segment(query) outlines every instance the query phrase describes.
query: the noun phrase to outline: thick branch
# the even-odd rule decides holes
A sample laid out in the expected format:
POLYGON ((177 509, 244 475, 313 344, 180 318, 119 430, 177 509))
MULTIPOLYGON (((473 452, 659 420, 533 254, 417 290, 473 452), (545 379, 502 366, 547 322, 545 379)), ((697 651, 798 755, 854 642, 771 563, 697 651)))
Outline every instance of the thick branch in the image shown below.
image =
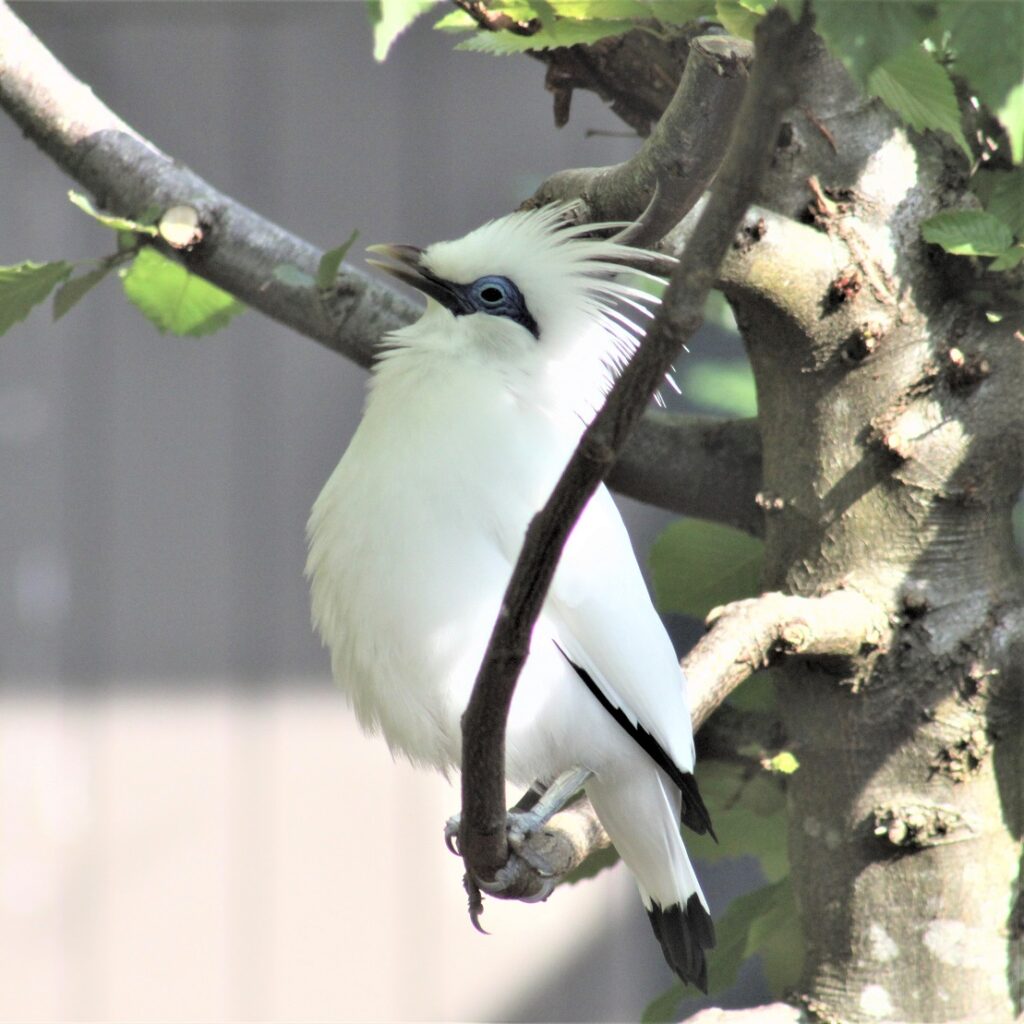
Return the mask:
MULTIPOLYGON (((849 657, 883 646, 890 627, 885 611, 854 590, 838 590, 812 599, 773 592, 715 609, 708 617, 709 631, 683 659, 682 664, 687 680, 694 731, 700 728, 735 688, 756 672, 784 655, 807 655, 849 657)), ((529 845, 544 857, 559 878, 575 868, 590 854, 609 845, 609 840, 588 801, 582 800, 553 818, 529 845)), ((535 873, 526 862, 517 858, 512 863, 515 881, 501 896, 508 898, 529 898, 542 892, 547 881, 535 873)))
POLYGON ((759 428, 755 419, 731 420, 650 411, 643 418, 619 455, 608 477, 608 484, 620 493, 669 510, 730 525, 756 536, 763 535, 764 515, 757 502, 761 478, 761 449, 759 428))
POLYGON ((721 163, 746 86, 752 54, 748 42, 726 36, 706 36, 693 40, 682 79, 667 109, 640 150, 627 161, 611 167, 563 170, 546 179, 527 205, 535 206, 566 199, 582 200, 582 221, 635 221, 645 212, 627 241, 636 245, 652 245, 683 217, 708 186, 721 163))
POLYGON ((795 100, 798 59, 811 33, 807 15, 795 26, 782 8, 775 8, 759 23, 755 68, 718 181, 692 240, 674 270, 659 311, 644 342, 614 386, 604 406, 587 429, 548 502, 529 528, 463 719, 462 811, 460 845, 470 878, 491 881, 509 858, 505 832, 504 779, 505 723, 518 675, 527 655, 531 633, 542 606, 559 557, 574 522, 608 470, 682 345, 699 326, 707 293, 771 155, 783 111, 795 100))

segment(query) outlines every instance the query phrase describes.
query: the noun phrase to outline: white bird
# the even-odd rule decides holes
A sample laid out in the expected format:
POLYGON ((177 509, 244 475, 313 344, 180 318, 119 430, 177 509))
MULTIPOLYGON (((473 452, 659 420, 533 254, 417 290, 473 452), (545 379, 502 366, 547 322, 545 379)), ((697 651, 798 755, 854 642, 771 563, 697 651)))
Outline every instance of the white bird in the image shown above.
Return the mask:
MULTIPOLYGON (((374 370, 362 423, 312 509, 308 531, 313 621, 330 653, 333 672, 365 729, 382 733, 393 751, 446 773, 461 763, 461 719, 529 521, 545 502, 624 359, 632 352, 656 298, 622 281, 624 265, 636 260, 637 250, 590 236, 596 225, 568 226, 563 205, 503 216, 458 240, 428 246, 374 246, 398 265, 374 263, 428 296, 421 319, 389 335, 374 370)), ((581 784, 635 880, 669 965, 684 979, 706 990, 705 950, 715 945, 712 920, 680 834, 680 821, 702 834, 711 826, 693 777, 695 756, 685 678, 646 588, 622 520, 607 489, 595 493, 567 541, 515 692, 507 727, 507 776, 516 785, 581 784)))

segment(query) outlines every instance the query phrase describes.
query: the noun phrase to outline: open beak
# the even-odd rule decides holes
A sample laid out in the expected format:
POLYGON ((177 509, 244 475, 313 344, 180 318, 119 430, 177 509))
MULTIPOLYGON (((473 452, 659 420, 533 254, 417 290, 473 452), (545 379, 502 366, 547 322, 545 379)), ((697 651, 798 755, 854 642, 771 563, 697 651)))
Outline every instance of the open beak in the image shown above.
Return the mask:
POLYGON ((455 288, 450 284, 436 277, 421 265, 422 249, 408 244, 379 244, 366 247, 367 251, 387 257, 394 262, 390 263, 375 259, 367 259, 367 263, 434 299, 447 308, 453 310, 461 307, 462 303, 455 288))

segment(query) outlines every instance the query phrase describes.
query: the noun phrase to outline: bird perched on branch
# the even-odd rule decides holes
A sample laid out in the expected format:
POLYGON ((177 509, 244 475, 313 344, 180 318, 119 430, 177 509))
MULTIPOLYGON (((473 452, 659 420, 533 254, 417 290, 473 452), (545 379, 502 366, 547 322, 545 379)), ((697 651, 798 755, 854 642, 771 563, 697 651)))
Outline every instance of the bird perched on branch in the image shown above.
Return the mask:
MULTIPOLYGON (((372 376, 365 413, 351 444, 314 505, 308 527, 313 620, 331 654, 332 670, 366 729, 383 733, 392 750, 444 772, 461 764, 461 719, 529 522, 548 497, 619 367, 634 349, 657 298, 622 279, 638 251, 592 236, 595 225, 572 226, 558 206, 511 214, 456 240, 419 248, 404 245, 372 247, 394 262, 375 264, 427 295, 427 308, 418 322, 388 335, 372 376)), ((571 532, 533 636, 508 717, 506 751, 508 780, 570 795, 582 786, 636 882, 667 961, 682 978, 706 990, 705 950, 715 945, 712 922, 681 837, 680 822, 703 834, 711 825, 693 777, 695 755, 685 681, 670 640, 651 603, 622 520, 607 490, 601 486, 571 532)))

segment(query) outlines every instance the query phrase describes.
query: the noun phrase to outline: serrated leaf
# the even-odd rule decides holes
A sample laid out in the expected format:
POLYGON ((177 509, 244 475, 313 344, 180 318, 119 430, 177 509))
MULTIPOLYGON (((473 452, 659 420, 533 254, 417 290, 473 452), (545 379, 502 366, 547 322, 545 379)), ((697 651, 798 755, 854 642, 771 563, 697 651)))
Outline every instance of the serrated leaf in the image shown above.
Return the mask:
POLYGON ((783 877, 789 872, 787 825, 785 815, 784 780, 759 768, 751 771, 743 764, 704 759, 697 766, 697 781, 718 837, 717 844, 709 835, 697 836, 686 834, 686 844, 692 856, 713 863, 726 859, 747 856, 757 857, 763 874, 771 882, 783 877))
POLYGON ((713 18, 715 13, 715 0, 646 0, 645 5, 648 10, 648 17, 653 17, 659 22, 666 25, 686 25, 700 18, 713 18))
POLYGON ((503 31, 492 32, 482 31, 459 43, 456 48, 465 51, 502 55, 592 43, 630 31, 635 25, 630 21, 595 20, 583 21, 567 18, 547 21, 538 32, 528 36, 523 36, 503 31))
POLYGON ((53 317, 56 321, 63 316, 87 294, 94 287, 105 278, 112 268, 110 263, 104 261, 99 265, 91 270, 70 279, 60 286, 54 296, 53 305, 53 317))
POLYGON ((1024 169, 1018 168, 1010 171, 999 170, 995 171, 983 170, 978 172, 971 181, 971 188, 979 198, 987 211, 1008 225, 1018 239, 1024 239, 1024 169))
POLYGON ((176 335, 199 336, 210 334, 222 328, 236 315, 244 311, 246 307, 226 292, 195 275, 150 247, 140 251, 128 269, 121 273, 125 296, 162 332, 169 331, 176 335))
POLYGON ((359 236, 358 230, 353 230, 347 240, 339 246, 324 253, 319 263, 316 281, 318 287, 322 290, 330 288, 334 283, 339 268, 346 255, 359 236))
POLYGON ((1000 120, 1007 132, 1013 153, 1013 161, 1019 163, 1024 157, 1024 67, 1021 62, 1021 54, 1024 43, 1024 17, 1019 3, 1002 0, 974 0, 970 3, 954 0, 939 4, 938 25, 948 33, 948 43, 953 59, 953 70, 964 78, 973 92, 1000 120))
POLYGON ((960 210, 942 212, 931 217, 922 224, 922 236, 928 242, 939 245, 949 253, 960 255, 985 256, 1000 256, 1013 245, 1013 237, 1009 227, 991 214, 983 211, 960 210))
POLYGON ((868 77, 867 90, 869 94, 877 96, 902 118, 909 126, 918 131, 930 130, 946 132, 955 140, 970 161, 974 159, 962 131, 960 113, 953 85, 946 70, 922 46, 914 45, 874 69, 868 77))
POLYGON ((803 960, 802 940, 797 922, 795 903, 788 877, 734 899, 720 919, 716 922, 717 946, 709 961, 709 993, 720 992, 735 982, 740 965, 749 957, 756 954, 761 956, 765 975, 774 995, 780 996, 785 989, 796 983, 803 960))
POLYGON ((272 275, 275 279, 291 287, 310 288, 316 284, 315 278, 294 264, 284 263, 274 267, 272 275))
POLYGON ((69 189, 68 196, 69 200, 82 211, 106 227, 116 231, 121 231, 152 236, 157 235, 157 228, 153 225, 148 225, 126 218, 97 211, 87 196, 69 189))
MULTIPOLYGON (((650 17, 650 9, 638 0, 548 0, 550 8, 557 16, 583 20, 613 20, 642 19, 650 17)), ((502 3, 494 6, 503 10, 507 9, 502 3)))
POLYGON ((815 3, 816 27, 828 44, 830 49, 862 84, 866 82, 870 72, 887 60, 924 38, 935 15, 934 4, 925 2, 891 2, 880 0, 828 0, 815 3))
POLYGON ((689 399, 699 406, 734 416, 754 416, 757 412, 756 387, 749 363, 744 360, 719 361, 713 360, 703 360, 688 365, 684 374, 682 389, 689 399))
POLYGON ((52 290, 72 273, 73 265, 65 260, 39 264, 32 261, 25 261, 19 264, 0 267, 0 335, 4 334, 14 324, 24 320, 33 307, 45 300, 52 290))
POLYGON ((764 546, 761 541, 733 528, 698 519, 688 518, 673 522, 659 535, 652 546, 649 560, 657 603, 660 610, 686 614, 703 620, 711 609, 729 602, 758 594, 764 546))
POLYGON ((1019 244, 1005 252, 995 259, 987 268, 990 271, 1000 272, 1012 269, 1024 261, 1024 245, 1019 244))
POLYGON ((378 62, 383 62, 397 38, 419 17, 435 6, 438 0, 370 0, 367 6, 372 28, 374 44, 373 55, 378 62))

